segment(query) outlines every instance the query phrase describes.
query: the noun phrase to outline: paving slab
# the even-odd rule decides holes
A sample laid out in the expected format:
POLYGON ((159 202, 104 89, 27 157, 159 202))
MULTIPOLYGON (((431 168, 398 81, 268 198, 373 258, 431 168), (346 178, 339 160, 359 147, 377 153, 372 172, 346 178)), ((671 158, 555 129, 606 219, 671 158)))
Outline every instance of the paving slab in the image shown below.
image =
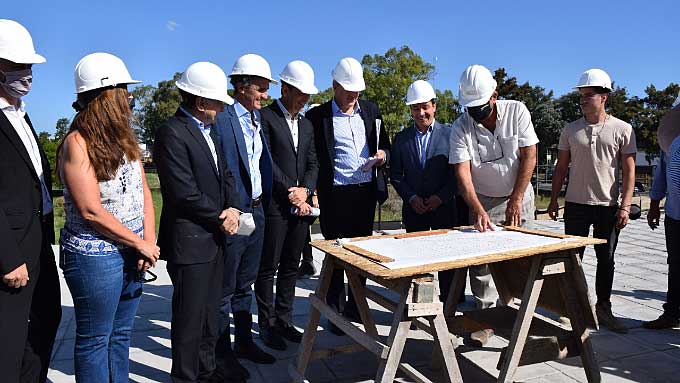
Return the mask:
MULTIPOLYGON (((600 367, 603 382, 667 382, 680 380, 680 329, 653 331, 641 328, 642 321, 654 319, 660 315, 667 287, 667 271, 664 230, 651 231, 643 219, 633 222, 622 231, 616 253, 616 275, 614 281, 612 301, 614 314, 621 317, 630 330, 627 335, 616 334, 605 329, 593 332, 592 341, 600 367)), ((130 381, 139 383, 170 382, 169 372, 171 367, 170 332, 172 286, 163 261, 156 268, 158 280, 144 286, 144 292, 135 320, 130 357, 130 381)), ((341 355, 311 362, 306 375, 311 382, 371 382, 378 362, 371 354, 364 352, 341 355)), ((76 328, 72 298, 60 271, 62 306, 63 312, 48 379, 57 383, 74 382, 73 355, 76 328)), ((500 351, 508 342, 495 336, 484 349, 476 349, 463 345, 458 348, 460 369, 466 382, 491 382, 498 373, 496 367, 500 351)), ((579 357, 520 367, 513 380, 535 383, 552 382, 586 382, 579 357)), ((297 345, 289 343, 286 351, 270 351, 279 359, 274 365, 256 365, 248 361, 242 362, 252 375, 250 382, 257 383, 289 382, 288 366, 295 362, 297 345)), ((421 331, 413 331, 414 340, 407 341, 404 359, 421 369, 435 381, 442 381, 441 370, 432 370, 430 364, 432 345, 429 335, 421 331)), ((310 308, 308 298, 318 284, 318 275, 297 282, 293 321, 300 330, 306 327, 310 308)), ((322 318, 314 347, 325 348, 352 343, 348 337, 334 335, 325 329, 326 321, 322 318)), ((594 285, 597 261, 592 247, 586 249, 583 262, 591 299, 595 299, 594 285)), ((380 336, 386 337, 393 316, 377 304, 371 302, 370 307, 375 318, 380 336)), ((563 233, 563 221, 535 221, 538 229, 563 233)), ((461 305, 462 309, 474 308, 468 283, 466 287, 467 302, 461 305)), ((323 254, 315 250, 313 255, 317 272, 321 269, 323 254)), ((411 382, 406 376, 399 374, 396 382, 411 382)), ((369 281, 369 288, 380 291, 384 289, 369 281)), ((259 344, 258 327, 254 326, 253 336, 259 344)), ((252 312, 256 315, 256 308, 253 304, 252 312)))

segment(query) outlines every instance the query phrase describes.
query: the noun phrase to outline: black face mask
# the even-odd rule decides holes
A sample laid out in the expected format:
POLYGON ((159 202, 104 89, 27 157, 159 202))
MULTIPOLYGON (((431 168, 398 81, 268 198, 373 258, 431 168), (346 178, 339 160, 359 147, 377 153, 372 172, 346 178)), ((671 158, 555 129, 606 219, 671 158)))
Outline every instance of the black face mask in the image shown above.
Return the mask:
POLYGON ((468 113, 476 122, 480 123, 490 116, 493 111, 493 107, 491 105, 490 101, 482 106, 468 107, 466 108, 468 113))

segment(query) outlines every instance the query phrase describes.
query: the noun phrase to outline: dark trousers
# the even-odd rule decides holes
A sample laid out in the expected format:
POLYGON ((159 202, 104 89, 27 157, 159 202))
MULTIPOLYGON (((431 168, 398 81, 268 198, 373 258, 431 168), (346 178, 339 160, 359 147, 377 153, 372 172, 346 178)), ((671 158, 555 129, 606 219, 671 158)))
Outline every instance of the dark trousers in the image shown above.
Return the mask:
MULTIPOLYGON (((218 347, 225 348, 230 339, 229 313, 233 314, 234 320, 235 341, 239 343, 252 341, 251 329, 252 325, 252 317, 250 313, 252 302, 252 285, 256 281, 262 255, 265 226, 264 206, 260 205, 254 208, 252 212, 256 228, 249 236, 242 236, 236 235, 227 238, 227 246, 225 250, 224 277, 222 288, 222 298, 220 306, 220 322, 219 326, 220 340, 218 347)), ((218 352, 229 351, 225 349, 218 352)))
MULTIPOLYGON (((617 220, 616 216, 618 205, 608 206, 589 205, 566 202, 564 215, 565 229, 565 234, 581 236, 588 236, 591 224, 593 228, 593 237, 608 241, 604 244, 594 245, 597 259, 596 278, 596 294, 598 303, 610 303, 614 274, 614 255, 618 240, 619 231, 616 227, 617 220)), ((583 251, 580 256, 583 257, 583 251)))
POLYGON ((292 216, 285 217, 278 215, 266 216, 264 239, 264 245, 259 270, 255 284, 255 295, 258 307, 258 322, 272 324, 275 319, 290 323, 292 320, 292 313, 298 267, 300 260, 300 256, 309 233, 309 221, 292 216), (276 300, 274 305, 273 286, 276 273, 276 300))
POLYGON ((218 333, 218 312, 222 289, 223 268, 224 259, 221 248, 214 260, 207 263, 183 265, 168 263, 167 269, 173 284, 171 331, 172 361, 171 375, 173 382, 196 382, 207 379, 216 368, 215 349, 218 333))
POLYGON ((311 229, 308 229, 307 235, 303 249, 302 254, 302 259, 301 263, 313 264, 313 253, 311 244, 311 229))
POLYGON ((29 283, 25 287, 18 289, 9 288, 6 284, 0 281, 0 343, 2 347, 0 354, 0 380, 10 383, 21 382, 45 382, 57 330, 61 319, 60 288, 54 255, 49 242, 45 241, 39 261, 33 269, 29 269, 29 283))
MULTIPOLYGON (((376 207, 375 184, 370 183, 356 185, 334 186, 331 191, 330 196, 321 208, 321 221, 324 239, 348 238, 372 235, 376 207)), ((340 269, 335 269, 332 275, 326 301, 331 306, 341 312, 345 311, 345 305, 347 300, 347 310, 356 312, 356 304, 350 288, 348 298, 345 291, 344 280, 344 271, 340 269)), ((365 285, 365 277, 361 280, 365 285)))
POLYGON ((668 316, 674 319, 680 319, 680 221, 666 216, 664 222, 669 270, 668 275, 668 288, 666 302, 663 306, 664 310, 664 315, 668 316))

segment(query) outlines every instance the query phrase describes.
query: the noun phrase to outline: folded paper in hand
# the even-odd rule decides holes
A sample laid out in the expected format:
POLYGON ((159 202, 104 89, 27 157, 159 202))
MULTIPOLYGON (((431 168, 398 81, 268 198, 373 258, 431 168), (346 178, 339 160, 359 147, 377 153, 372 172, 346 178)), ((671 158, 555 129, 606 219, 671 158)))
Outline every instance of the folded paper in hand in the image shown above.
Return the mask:
POLYGON ((239 216, 239 227, 236 234, 244 236, 249 236, 254 231, 256 226, 254 220, 252 213, 244 213, 239 216))
POLYGON ((377 164, 381 162, 381 159, 377 157, 369 157, 367 161, 361 168, 362 171, 369 171, 377 164))

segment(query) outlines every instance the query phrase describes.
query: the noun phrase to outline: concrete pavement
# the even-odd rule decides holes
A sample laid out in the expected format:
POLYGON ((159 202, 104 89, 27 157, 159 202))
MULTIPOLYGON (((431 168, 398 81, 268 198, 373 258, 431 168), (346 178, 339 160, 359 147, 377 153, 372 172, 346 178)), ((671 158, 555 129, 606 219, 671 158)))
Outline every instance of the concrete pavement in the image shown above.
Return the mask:
MULTIPOLYGON (((653 319, 660 315, 667 284, 667 267, 663 225, 655 231, 648 229, 644 218, 631 223, 621 234, 616 256, 617 265, 612 301, 614 314, 623 318, 630 331, 626 336, 602 329, 593 333, 593 343, 600 365, 603 382, 680 382, 680 329, 652 331, 641 328, 642 321, 653 319)), ((156 268, 158 280, 144 286, 144 294, 137 314, 130 353, 131 367, 130 380, 136 382, 170 382, 170 307, 172 286, 162 261, 156 268)), ((372 354, 365 352, 340 355, 328 359, 313 361, 307 371, 307 378, 312 382, 356 382, 371 381, 378 364, 372 354)), ((51 382, 74 382, 73 357, 75 326, 72 298, 63 279, 60 275, 63 315, 49 375, 51 382)), ((459 358, 464 380, 474 382, 493 381, 488 374, 497 376, 499 371, 495 369, 500 350, 506 343, 495 337, 483 350, 462 346, 457 350, 465 357, 459 358)), ((534 382, 586 382, 578 357, 560 361, 520 367, 515 377, 515 381, 534 382)), ((290 343, 287 351, 270 351, 279 359, 275 365, 256 365, 247 361, 242 362, 252 374, 251 382, 288 382, 287 367, 296 354, 296 345, 290 343)), ((429 367, 431 348, 430 336, 421 331, 415 331, 416 339, 407 341, 404 357, 416 366, 429 367)), ((301 328, 305 328, 309 307, 307 297, 316 287, 317 277, 298 282, 296 294, 294 323, 301 328)), ((388 334, 391 315, 375 304, 371 304, 379 332, 383 337, 388 334)), ((584 260, 584 269, 591 287, 591 300, 594 295, 595 258, 593 248, 588 248, 584 260)), ((325 347, 350 343, 348 337, 338 337, 322 330, 316 337, 317 344, 325 347)), ((562 222, 536 221, 540 229, 563 232, 562 222)), ((323 254, 315 250, 314 257, 319 270, 323 259, 323 254)), ((426 370, 427 374, 436 381, 441 381, 436 372, 426 370)), ((463 308, 471 306, 470 290, 467 286, 468 302, 463 308)), ((405 376, 399 375, 399 381, 409 381, 405 376)))

